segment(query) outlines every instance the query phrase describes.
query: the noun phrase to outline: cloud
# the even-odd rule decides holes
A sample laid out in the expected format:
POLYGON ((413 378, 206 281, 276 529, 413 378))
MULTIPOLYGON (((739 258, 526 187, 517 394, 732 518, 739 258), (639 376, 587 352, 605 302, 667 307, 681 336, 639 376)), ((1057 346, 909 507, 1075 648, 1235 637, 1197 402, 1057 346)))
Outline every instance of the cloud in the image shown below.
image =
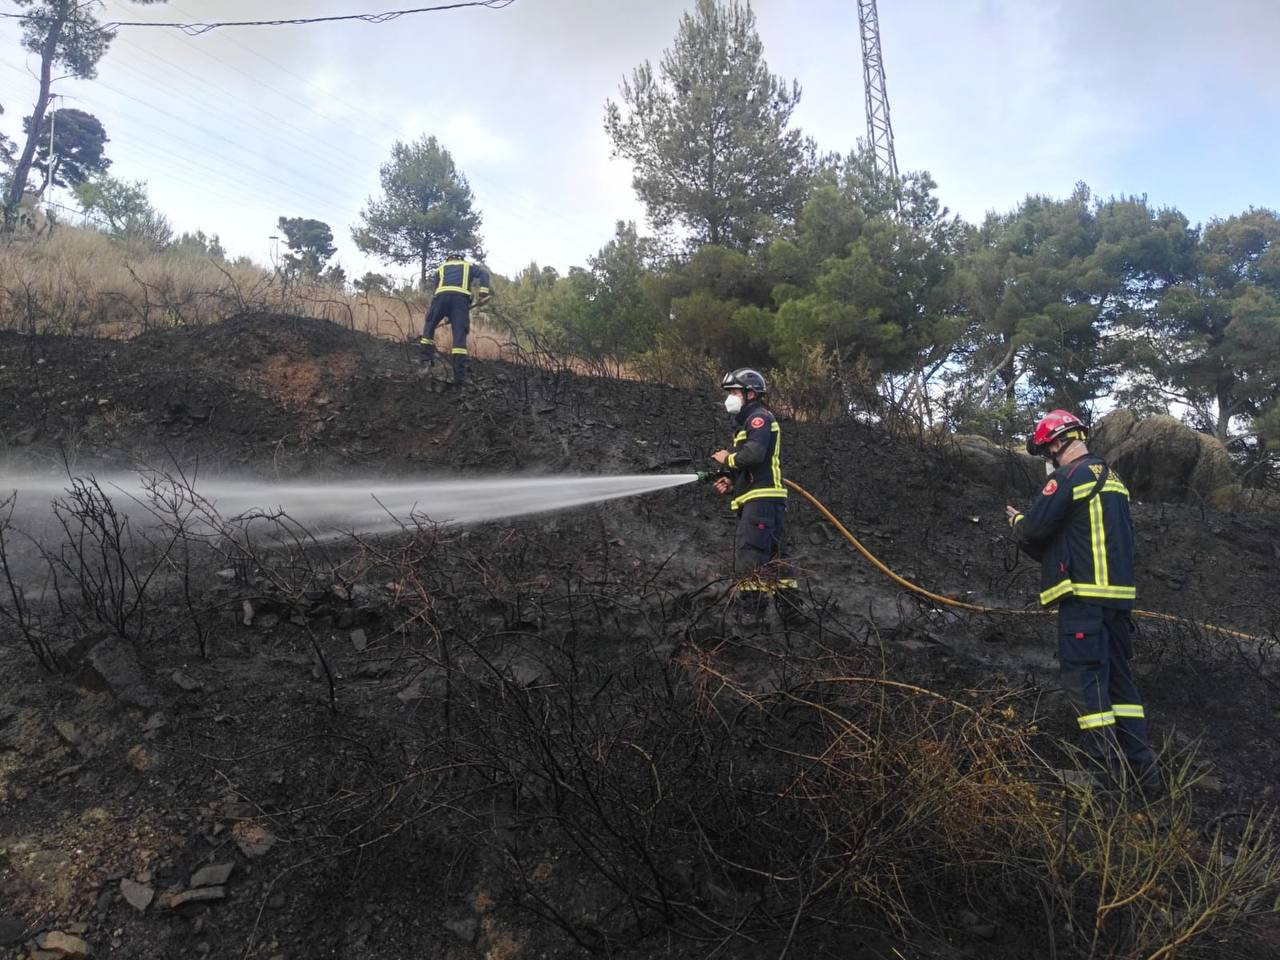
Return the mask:
POLYGON ((513 144, 473 113, 469 112, 446 113, 444 120, 433 124, 433 132, 461 165, 474 164, 489 167, 498 167, 512 160, 516 152, 513 144))

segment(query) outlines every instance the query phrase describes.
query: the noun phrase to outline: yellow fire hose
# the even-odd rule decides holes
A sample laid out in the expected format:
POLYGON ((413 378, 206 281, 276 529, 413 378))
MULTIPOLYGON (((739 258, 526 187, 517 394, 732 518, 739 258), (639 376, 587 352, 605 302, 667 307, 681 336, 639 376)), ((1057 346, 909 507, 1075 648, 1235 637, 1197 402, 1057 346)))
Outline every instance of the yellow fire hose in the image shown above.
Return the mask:
MULTIPOLYGON (((864 558, 887 577, 907 590, 941 605, 977 613, 1030 616, 1045 615, 1051 611, 1040 609, 1008 608, 991 607, 975 604, 932 592, 902 577, 871 553, 824 504, 797 483, 784 478, 783 483, 807 500, 864 558)), ((1196 627, 1249 642, 1260 643, 1274 642, 1265 638, 1209 623, 1205 623, 1160 612, 1141 610, 1133 610, 1132 616, 1196 627)))

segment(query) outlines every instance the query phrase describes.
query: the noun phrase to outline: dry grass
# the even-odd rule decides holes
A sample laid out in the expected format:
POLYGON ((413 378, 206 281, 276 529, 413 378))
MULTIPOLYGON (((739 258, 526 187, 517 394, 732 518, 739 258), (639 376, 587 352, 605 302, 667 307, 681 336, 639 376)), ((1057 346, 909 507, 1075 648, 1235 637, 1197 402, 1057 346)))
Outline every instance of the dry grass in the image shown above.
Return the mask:
MULTIPOLYGON (((0 244, 0 326, 2 330, 125 338, 153 329, 173 326, 207 324, 247 310, 317 317, 384 338, 403 341, 420 333, 428 302, 427 296, 363 296, 320 284, 292 280, 253 264, 224 262, 184 254, 135 252, 95 231, 64 227, 51 236, 0 244)), ((510 337, 485 323, 482 316, 473 319, 471 352, 481 359, 510 358, 510 337)), ((441 340, 448 347, 450 338, 446 329, 441 340)))

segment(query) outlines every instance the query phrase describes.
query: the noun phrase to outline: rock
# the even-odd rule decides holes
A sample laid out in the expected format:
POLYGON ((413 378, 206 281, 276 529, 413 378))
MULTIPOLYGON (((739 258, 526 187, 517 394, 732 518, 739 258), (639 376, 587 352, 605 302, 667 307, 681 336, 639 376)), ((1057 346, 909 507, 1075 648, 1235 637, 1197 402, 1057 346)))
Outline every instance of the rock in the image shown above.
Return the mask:
POLYGON ((218 886, 226 884, 235 868, 235 863, 230 862, 218 864, 208 865, 199 869, 191 876, 190 887, 218 886))
POLYGON ((63 719, 58 719, 53 722, 53 727, 63 741, 70 746, 75 747, 79 744, 80 738, 80 734, 79 729, 75 723, 69 720, 63 719))
POLYGON ((1093 790, 1097 788, 1099 782, 1090 772, 1077 769, 1062 768, 1051 771, 1058 780, 1065 786, 1081 790, 1093 790))
POLYGON ((224 580, 233 580, 237 574, 233 568, 224 568, 216 572, 216 576, 224 580))
POLYGON ((168 894, 161 898, 161 905, 170 909, 176 909, 189 904, 203 903, 220 901, 226 898, 226 888, 221 886, 213 886, 194 889, 168 894))
POLYGON ((232 834, 238 847, 245 856, 251 858, 259 857, 265 854, 273 847, 277 840, 272 834, 260 825, 249 821, 240 821, 233 825, 232 834))
POLYGON ((1226 447, 1213 437, 1190 428, 1174 417, 1161 415, 1139 420, 1128 410, 1116 410, 1095 424, 1089 442, 1090 450, 1107 460, 1124 481, 1135 499, 1159 502, 1213 503, 1219 506, 1227 506, 1239 487, 1226 447))
POLYGON ((70 912, 75 895, 75 879, 78 873, 77 862, 70 853, 62 849, 40 849, 32 840, 21 840, 9 845, 7 852, 0 861, 31 889, 32 893, 52 903, 59 914, 64 915, 70 912))
POLYGON ((396 693, 396 697, 402 704, 409 705, 429 697, 442 695, 446 685, 446 677, 444 673, 434 673, 424 670, 415 677, 396 693))
POLYGON ((192 677, 181 670, 175 670, 171 676, 172 682, 185 692, 197 692, 203 688, 203 684, 198 680, 192 677))
POLYGON ((129 905, 139 912, 144 912, 154 900, 155 892, 151 887, 128 878, 123 878, 120 882, 120 890, 123 897, 129 905))
POLYGON ((246 599, 242 603, 242 622, 244 626, 248 627, 253 625, 256 610, 252 601, 246 599))
POLYGON ((26 929, 25 923, 17 917, 4 915, 0 915, 0 946, 5 946, 17 944, 23 940, 26 929))
POLYGON ((1043 481, 1044 472, 1041 461, 1022 451, 1001 446, 981 436, 962 434, 955 434, 950 438, 952 447, 958 457, 961 472, 973 479, 1001 489, 1010 485, 1027 492, 1037 488, 1043 481))
POLYGON ((359 628, 351 631, 350 638, 353 647, 357 652, 361 652, 365 650, 368 644, 367 636, 364 630, 359 628))
POLYGON ((464 942, 469 944, 474 943, 478 933, 479 923, 473 918, 467 918, 458 920, 445 921, 443 926, 464 942))
POLYGON ((1212 774, 1201 777, 1194 785, 1211 793, 1218 794, 1222 793, 1226 789, 1226 785, 1221 778, 1212 774))
POLYGON ((116 637, 108 637, 99 641, 85 654, 77 676, 78 681, 89 688, 108 691, 124 704, 147 710, 154 709, 160 701, 147 682, 136 653, 130 645, 116 637))
POLYGON ((131 748, 126 755, 126 761, 129 766, 139 773, 146 773, 158 767, 160 763, 158 754, 139 744, 131 748))
POLYGON ((513 658, 505 665, 504 675, 518 685, 525 687, 531 686, 541 681, 546 672, 545 668, 535 660, 520 658, 513 658))
POLYGON ((58 931, 41 934, 36 939, 36 944, 39 949, 65 960, 83 960, 91 955, 91 949, 85 941, 77 937, 58 931))

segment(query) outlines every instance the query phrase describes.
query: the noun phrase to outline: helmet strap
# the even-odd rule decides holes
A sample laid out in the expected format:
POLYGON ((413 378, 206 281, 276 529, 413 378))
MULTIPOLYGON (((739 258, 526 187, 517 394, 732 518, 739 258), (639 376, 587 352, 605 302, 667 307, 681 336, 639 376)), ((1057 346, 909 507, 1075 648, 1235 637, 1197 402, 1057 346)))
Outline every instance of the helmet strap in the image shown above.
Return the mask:
POLYGON ((1056 454, 1051 452, 1050 457, 1055 464, 1059 466, 1073 461, 1087 455, 1088 451, 1084 442, 1078 439, 1073 438, 1066 441, 1056 454))

